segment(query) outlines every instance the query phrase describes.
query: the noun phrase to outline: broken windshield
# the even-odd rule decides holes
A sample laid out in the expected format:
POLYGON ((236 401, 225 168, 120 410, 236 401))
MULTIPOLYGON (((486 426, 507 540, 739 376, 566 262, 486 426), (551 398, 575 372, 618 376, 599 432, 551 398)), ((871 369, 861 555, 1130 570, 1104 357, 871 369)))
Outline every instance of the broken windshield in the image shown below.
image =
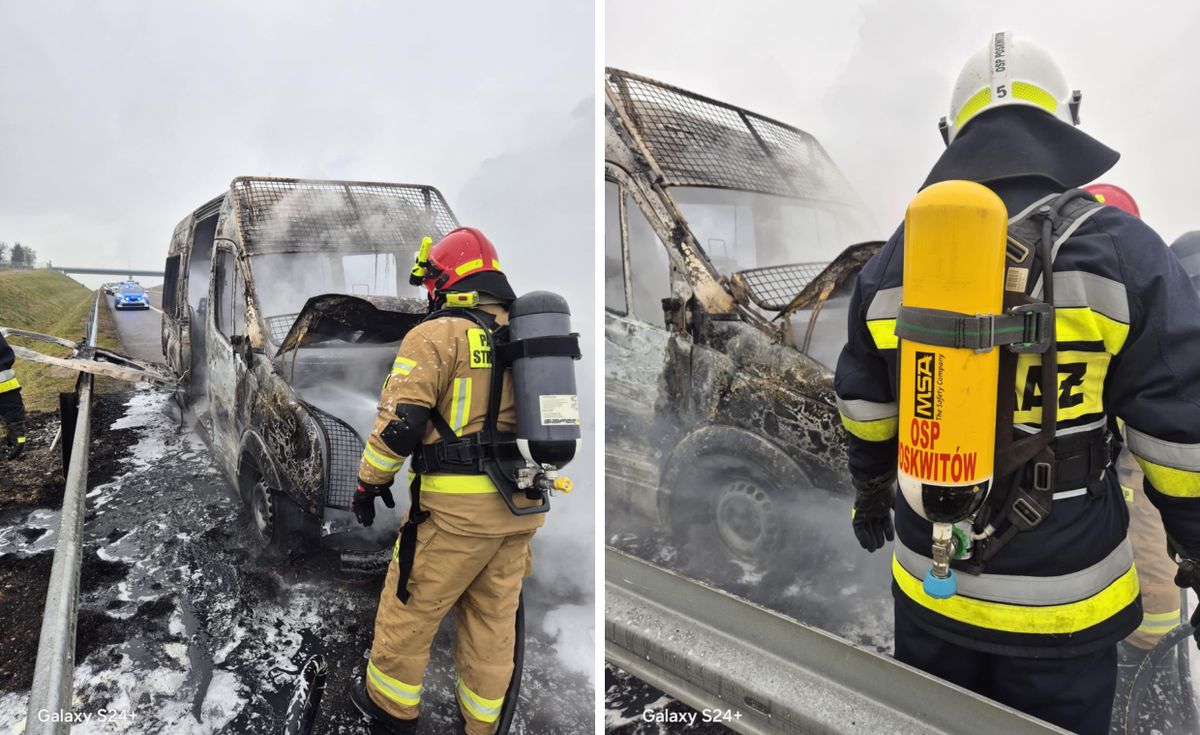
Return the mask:
POLYGON ((253 256, 250 262, 254 274, 258 304, 273 342, 278 345, 287 333, 299 312, 311 297, 327 294, 346 294, 359 296, 418 297, 422 292, 409 285, 407 269, 401 270, 396 252, 363 252, 329 251, 293 253, 263 254, 253 256))
POLYGON ((832 260, 849 244, 868 239, 871 235, 868 220, 862 213, 848 205, 724 189, 692 187, 672 187, 670 191, 687 221, 689 227, 720 273, 727 275, 746 269, 795 263, 824 263, 832 260))

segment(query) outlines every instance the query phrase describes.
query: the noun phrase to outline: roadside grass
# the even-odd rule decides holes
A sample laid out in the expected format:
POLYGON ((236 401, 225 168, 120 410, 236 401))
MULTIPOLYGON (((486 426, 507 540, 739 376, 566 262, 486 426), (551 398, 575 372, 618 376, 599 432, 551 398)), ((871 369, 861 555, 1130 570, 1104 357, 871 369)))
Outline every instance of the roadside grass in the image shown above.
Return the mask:
MULTIPOLYGON (((86 322, 95 293, 67 276, 54 270, 0 272, 0 326, 20 328, 77 341, 83 338, 86 322)), ((22 386, 22 395, 31 414, 58 410, 58 393, 72 391, 78 374, 74 371, 29 361, 18 358, 15 367, 22 386)), ((109 349, 120 350, 120 342, 109 310, 102 305, 100 312, 100 330, 98 344, 109 349)), ((69 350, 40 342, 15 338, 10 341, 48 354, 64 357, 69 355, 69 350)), ((106 392, 121 383, 107 378, 97 380, 97 392, 106 392)))

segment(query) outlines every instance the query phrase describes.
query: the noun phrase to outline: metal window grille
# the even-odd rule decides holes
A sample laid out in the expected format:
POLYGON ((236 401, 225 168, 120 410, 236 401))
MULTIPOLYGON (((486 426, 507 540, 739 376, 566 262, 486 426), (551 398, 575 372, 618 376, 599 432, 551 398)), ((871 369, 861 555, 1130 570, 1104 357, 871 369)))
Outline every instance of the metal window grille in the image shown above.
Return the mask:
POLYGON ((306 402, 306 406, 316 419, 325 436, 328 450, 328 460, 324 506, 338 509, 349 510, 356 490, 359 464, 365 443, 358 433, 344 421, 306 402))
POLYGON ((759 308, 772 311, 780 311, 813 279, 827 267, 829 263, 802 263, 767 267, 739 271, 736 275, 745 284, 749 297, 759 308))
POLYGON ((858 204, 858 197, 818 141, 808 133, 755 113, 652 80, 609 68, 606 73, 607 88, 626 113, 651 156, 663 170, 666 185, 718 187, 847 204, 858 204))
POLYGON ((274 345, 278 345, 282 343, 299 315, 299 312, 290 314, 279 315, 266 318, 267 329, 269 338, 274 345))
POLYGON ((434 187, 398 184, 243 177, 234 180, 231 185, 238 219, 248 252, 305 252, 348 249, 374 251, 416 250, 424 236, 439 239, 457 226, 457 221, 440 193, 434 187))

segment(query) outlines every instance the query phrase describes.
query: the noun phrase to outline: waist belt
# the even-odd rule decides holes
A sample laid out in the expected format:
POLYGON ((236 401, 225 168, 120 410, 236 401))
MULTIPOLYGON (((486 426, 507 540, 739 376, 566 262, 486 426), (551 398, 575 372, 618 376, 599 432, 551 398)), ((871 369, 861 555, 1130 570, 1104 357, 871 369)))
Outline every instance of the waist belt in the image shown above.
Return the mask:
MULTIPOLYGON (((1055 457, 1052 491, 1056 493, 1085 487, 1094 496, 1102 494, 1104 490, 1104 472, 1113 464, 1116 445, 1110 432, 1104 428, 1083 433, 1056 438, 1052 445, 1055 457)), ((1032 463, 1026 466, 1022 476, 1023 483, 1029 487, 1034 481, 1034 467, 1032 463)))
POLYGON ((497 435, 497 441, 484 443, 481 432, 455 440, 443 440, 421 446, 411 457, 413 471, 418 474, 486 474, 485 460, 492 459, 505 462, 524 462, 516 442, 516 435, 507 433, 497 435))

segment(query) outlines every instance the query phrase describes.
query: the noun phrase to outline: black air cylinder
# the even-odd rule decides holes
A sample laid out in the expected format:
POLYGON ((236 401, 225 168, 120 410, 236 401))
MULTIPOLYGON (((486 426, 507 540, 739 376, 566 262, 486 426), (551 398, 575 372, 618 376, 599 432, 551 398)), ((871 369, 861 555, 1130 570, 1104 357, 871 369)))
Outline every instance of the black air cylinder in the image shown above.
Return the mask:
POLYGON ((515 343, 531 339, 529 354, 514 359, 511 370, 517 421, 518 444, 524 457, 533 463, 559 469, 572 460, 579 447, 581 439, 579 411, 573 358, 568 355, 541 355, 534 346, 539 338, 571 336, 569 306, 564 298, 551 292, 537 291, 521 296, 513 302, 509 311, 510 341, 515 343))

